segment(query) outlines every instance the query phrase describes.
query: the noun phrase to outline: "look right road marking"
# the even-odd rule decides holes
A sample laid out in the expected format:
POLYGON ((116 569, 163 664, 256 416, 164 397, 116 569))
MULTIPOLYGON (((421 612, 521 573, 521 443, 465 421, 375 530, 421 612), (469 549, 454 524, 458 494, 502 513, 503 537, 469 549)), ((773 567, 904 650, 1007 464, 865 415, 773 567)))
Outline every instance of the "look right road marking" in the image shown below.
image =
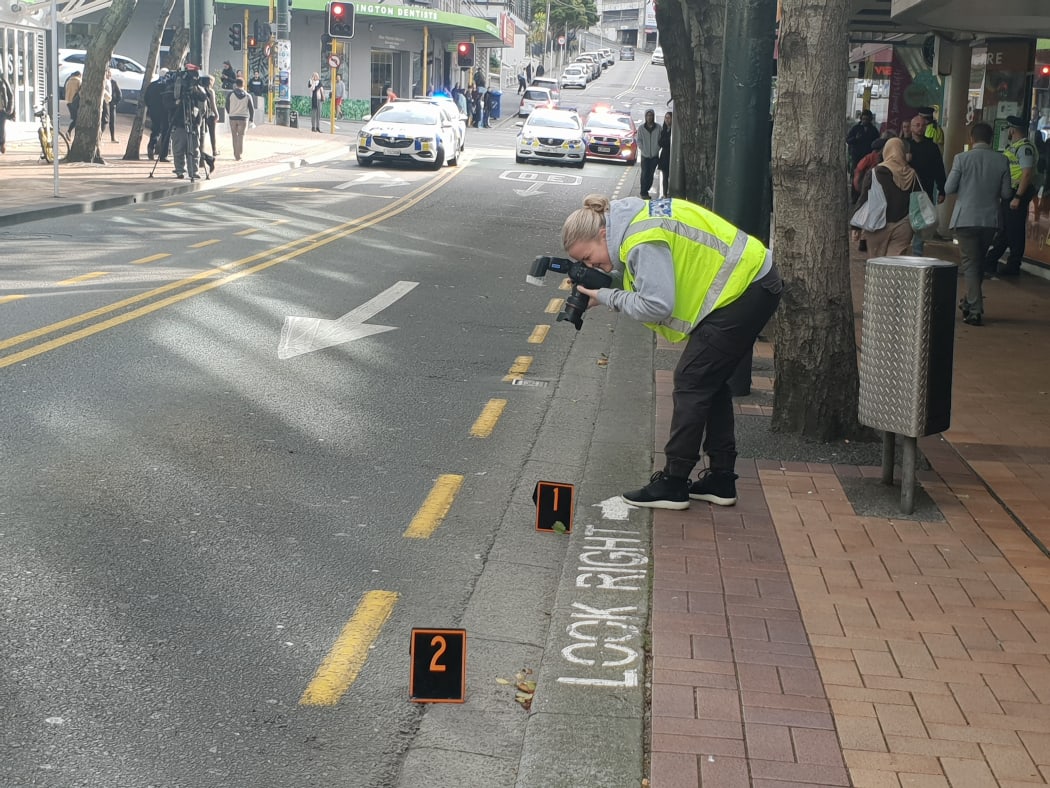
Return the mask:
POLYGON ((368 656, 369 651, 384 624, 391 614, 399 595, 395 592, 385 591, 369 591, 363 598, 299 700, 300 705, 330 706, 338 702, 356 679, 368 656))

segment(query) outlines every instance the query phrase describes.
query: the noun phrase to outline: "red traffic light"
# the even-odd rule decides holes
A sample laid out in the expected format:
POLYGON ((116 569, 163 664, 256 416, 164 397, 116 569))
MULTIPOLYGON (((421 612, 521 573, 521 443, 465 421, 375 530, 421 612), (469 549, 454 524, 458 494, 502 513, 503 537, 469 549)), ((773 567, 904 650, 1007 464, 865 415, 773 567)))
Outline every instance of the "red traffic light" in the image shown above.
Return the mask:
POLYGON ((467 43, 460 43, 458 46, 458 50, 459 54, 464 55, 469 54, 470 49, 470 45, 467 43))
POLYGON ((459 67, 468 68, 474 65, 474 43, 470 42, 459 42, 457 45, 457 63, 459 67))
POLYGON ((330 2, 327 7, 327 31, 329 36, 333 38, 352 38, 354 33, 355 6, 350 2, 330 2))
POLYGON ((332 18, 341 20, 345 18, 346 12, 346 7, 340 3, 332 3, 330 10, 332 18))
POLYGON ((1044 65, 1041 69, 1041 74, 1044 76, 1050 76, 1050 65, 1044 65))

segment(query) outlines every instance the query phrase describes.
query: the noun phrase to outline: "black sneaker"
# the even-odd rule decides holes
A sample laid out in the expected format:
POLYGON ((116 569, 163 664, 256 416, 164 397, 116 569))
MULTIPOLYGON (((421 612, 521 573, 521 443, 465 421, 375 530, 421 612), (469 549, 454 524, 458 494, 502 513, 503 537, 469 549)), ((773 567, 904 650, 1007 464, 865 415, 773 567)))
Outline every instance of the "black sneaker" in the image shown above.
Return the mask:
POLYGON ((728 471, 718 471, 707 469, 702 471, 697 481, 690 485, 689 494, 689 499, 706 501, 721 506, 733 506, 737 500, 735 481, 738 477, 735 473, 728 471))
POLYGON ((970 311, 969 306, 965 299, 960 299, 958 306, 961 312, 963 320, 966 320, 970 315, 970 311))
POLYGON ((641 507, 679 510, 688 508, 690 504, 689 495, 689 480, 685 477, 672 477, 661 470, 652 475, 648 485, 640 489, 624 493, 621 497, 625 502, 641 507))
POLYGON ((973 326, 983 326, 983 320, 981 314, 977 313, 967 313, 963 320, 965 324, 973 326))

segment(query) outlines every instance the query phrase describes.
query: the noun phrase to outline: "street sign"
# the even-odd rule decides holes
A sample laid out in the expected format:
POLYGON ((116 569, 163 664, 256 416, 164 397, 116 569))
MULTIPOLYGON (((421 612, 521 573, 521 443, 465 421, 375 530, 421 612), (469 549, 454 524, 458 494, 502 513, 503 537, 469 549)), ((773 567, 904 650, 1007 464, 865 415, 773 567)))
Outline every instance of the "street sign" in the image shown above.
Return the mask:
POLYGON ((411 700, 416 702, 463 703, 465 696, 466 647, 466 631, 461 629, 412 629, 410 645, 410 671, 409 694, 411 700))
POLYGON ((566 42, 565 36, 563 35, 559 35, 561 36, 558 36, 557 42, 559 46, 564 46, 566 42))
POLYGON ((330 55, 328 58, 328 63, 329 67, 334 68, 339 68, 341 61, 339 55, 330 55))

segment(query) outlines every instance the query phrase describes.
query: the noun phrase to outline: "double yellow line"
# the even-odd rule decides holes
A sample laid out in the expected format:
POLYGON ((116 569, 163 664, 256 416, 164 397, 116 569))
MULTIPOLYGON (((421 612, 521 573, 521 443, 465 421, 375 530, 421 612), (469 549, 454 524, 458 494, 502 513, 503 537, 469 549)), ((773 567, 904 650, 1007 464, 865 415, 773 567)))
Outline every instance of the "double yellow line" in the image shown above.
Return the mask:
POLYGON ((10 354, 0 357, 0 369, 5 368, 142 317, 172 305, 293 259, 404 212, 440 188, 461 170, 449 168, 397 202, 369 214, 218 267, 202 271, 188 277, 88 312, 0 341, 0 351, 26 343, 146 302, 144 305, 10 354))

